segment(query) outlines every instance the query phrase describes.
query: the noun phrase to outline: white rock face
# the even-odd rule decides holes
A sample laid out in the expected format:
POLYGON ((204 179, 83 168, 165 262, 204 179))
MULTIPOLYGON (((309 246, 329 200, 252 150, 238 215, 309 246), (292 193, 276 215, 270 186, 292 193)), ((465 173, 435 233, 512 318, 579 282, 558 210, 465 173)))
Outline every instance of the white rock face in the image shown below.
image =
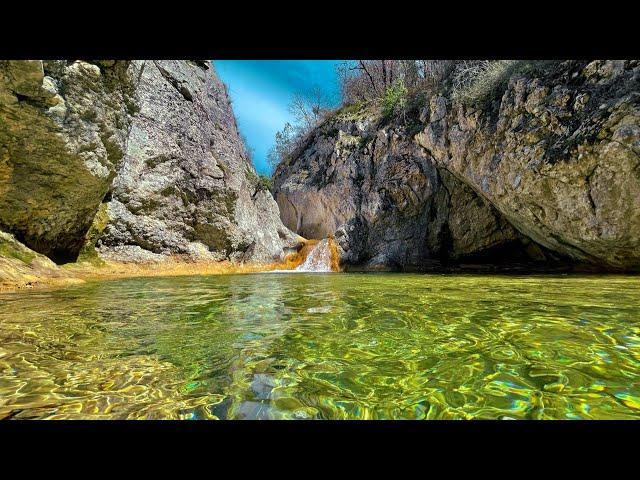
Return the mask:
POLYGON ((136 61, 141 74, 137 92, 139 111, 134 117, 123 164, 113 183, 108 209, 110 221, 96 246, 105 258, 128 260, 129 250, 116 247, 136 246, 158 255, 181 254, 200 259, 268 261, 281 258, 285 248, 296 245, 298 239, 280 221, 278 209, 270 193, 260 189, 256 172, 245 152, 225 87, 218 78, 210 62, 190 61, 136 61))
POLYGON ((136 261, 158 260, 169 254, 181 254, 200 259, 221 259, 267 261, 283 257, 284 249, 297 243, 297 238, 283 225, 270 192, 262 190, 253 166, 244 151, 226 90, 209 61, 63 61, 0 61, 0 228, 15 235, 23 244, 60 262, 72 261, 85 252, 89 239, 106 258, 136 261), (108 214, 108 221, 98 214, 99 210, 108 214))

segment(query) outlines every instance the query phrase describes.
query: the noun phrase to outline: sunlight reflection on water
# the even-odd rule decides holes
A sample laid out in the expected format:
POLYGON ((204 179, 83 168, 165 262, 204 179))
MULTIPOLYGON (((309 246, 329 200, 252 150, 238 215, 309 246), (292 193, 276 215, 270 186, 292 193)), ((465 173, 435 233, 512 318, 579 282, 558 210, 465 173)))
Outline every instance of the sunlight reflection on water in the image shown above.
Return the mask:
POLYGON ((640 418, 640 276, 510 276, 382 274, 299 274, 231 275, 102 281, 62 290, 0 294, 0 418, 295 418, 413 418, 417 419, 462 418, 570 419, 579 418, 640 418))

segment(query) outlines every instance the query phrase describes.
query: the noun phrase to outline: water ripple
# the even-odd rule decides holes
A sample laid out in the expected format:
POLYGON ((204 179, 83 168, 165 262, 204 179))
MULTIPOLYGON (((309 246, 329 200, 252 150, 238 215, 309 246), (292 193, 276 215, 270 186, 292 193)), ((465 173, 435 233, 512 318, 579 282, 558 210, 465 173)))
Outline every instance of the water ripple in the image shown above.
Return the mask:
POLYGON ((276 275, 235 275, 102 281, 50 292, 9 293, 0 295, 0 418, 71 418, 280 419, 347 418, 370 419, 579 419, 640 418, 640 278, 629 276, 541 276, 519 277, 460 275, 361 274, 284 274, 276 275))

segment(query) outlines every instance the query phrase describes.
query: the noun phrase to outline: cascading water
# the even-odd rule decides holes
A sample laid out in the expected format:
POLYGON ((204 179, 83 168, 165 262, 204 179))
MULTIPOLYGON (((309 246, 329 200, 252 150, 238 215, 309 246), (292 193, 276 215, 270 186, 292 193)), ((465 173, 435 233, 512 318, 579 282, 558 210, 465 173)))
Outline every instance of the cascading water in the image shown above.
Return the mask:
POLYGON ((288 256, 281 264, 285 269, 279 269, 269 270, 264 273, 298 273, 315 272, 324 273, 341 271, 339 263, 339 255, 336 244, 331 235, 323 240, 306 240, 301 248, 296 252, 288 256))
POLYGON ((295 271, 306 272, 332 272, 332 260, 329 239, 323 239, 314 246, 307 256, 304 262, 295 269, 295 271))

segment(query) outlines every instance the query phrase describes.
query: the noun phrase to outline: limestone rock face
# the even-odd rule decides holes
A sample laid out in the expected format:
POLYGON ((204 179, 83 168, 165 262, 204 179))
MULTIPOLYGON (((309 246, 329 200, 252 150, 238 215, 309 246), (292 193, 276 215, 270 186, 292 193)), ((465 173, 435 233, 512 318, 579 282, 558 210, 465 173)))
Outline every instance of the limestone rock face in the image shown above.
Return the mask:
POLYGON ((290 162, 279 167, 275 177, 275 194, 284 224, 306 238, 322 238, 333 233, 339 246, 342 263, 349 265, 360 265, 368 269, 406 269, 431 267, 470 258, 498 246, 511 245, 509 259, 513 260, 513 251, 526 258, 526 242, 491 205, 446 171, 440 172, 426 151, 416 144, 403 125, 380 125, 374 112, 362 111, 355 114, 340 114, 315 131, 290 162))
POLYGON ((267 261, 282 257, 287 247, 296 245, 298 238, 281 223, 276 204, 268 191, 264 191, 241 141, 225 87, 208 61, 0 61, 0 228, 36 252, 42 253, 59 263, 95 256, 96 250, 107 259, 139 261, 159 261, 169 254, 182 254, 199 259, 221 259, 267 261))
POLYGON ((98 251, 105 258, 136 261, 171 254, 183 254, 197 259, 270 261, 282 257, 286 247, 295 245, 297 238, 280 221, 277 206, 269 192, 261 190, 255 170, 245 152, 225 87, 218 78, 210 62, 194 61, 149 61, 132 62, 141 73, 137 91, 139 111, 133 118, 124 162, 115 179, 107 200, 109 221, 97 244, 98 251))
POLYGON ((640 268, 640 61, 603 61, 585 62, 567 61, 553 63, 537 74, 512 76, 494 111, 453 106, 443 97, 432 98, 423 115, 428 120, 422 133, 417 136, 418 143, 428 150, 434 161, 469 186, 479 195, 498 209, 513 226, 528 237, 556 252, 609 269, 636 270, 640 268))
POLYGON ((285 225, 304 236, 318 238, 334 233, 343 250, 343 261, 373 267, 431 266, 434 262, 453 261, 494 262, 509 259, 549 261, 563 259, 576 263, 589 263, 605 270, 640 270, 640 61, 567 61, 545 62, 543 68, 513 71, 497 96, 470 108, 452 100, 443 92, 431 96, 420 114, 410 119, 386 121, 370 107, 346 115, 345 109, 319 126, 276 172, 275 194, 285 225))
POLYGON ((83 243, 84 236, 124 156, 131 114, 135 111, 134 93, 137 76, 136 68, 127 61, 0 61, 0 229, 10 233, 30 248, 61 262, 75 259, 83 243))

